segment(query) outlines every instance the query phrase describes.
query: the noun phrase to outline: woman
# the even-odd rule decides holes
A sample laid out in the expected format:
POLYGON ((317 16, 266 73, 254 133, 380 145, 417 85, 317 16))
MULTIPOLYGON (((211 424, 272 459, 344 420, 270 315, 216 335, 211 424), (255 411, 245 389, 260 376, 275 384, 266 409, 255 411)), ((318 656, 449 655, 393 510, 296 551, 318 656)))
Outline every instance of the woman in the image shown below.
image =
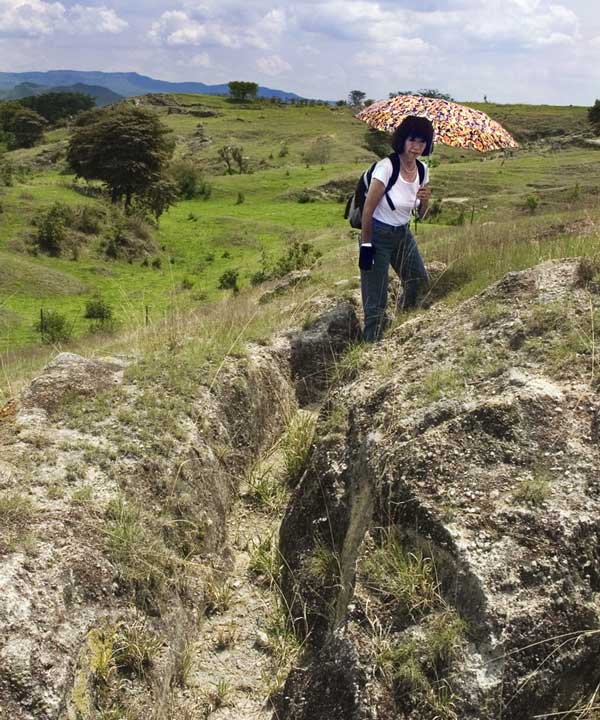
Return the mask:
POLYGON ((366 342, 378 341, 383 334, 388 285, 388 269, 390 264, 403 282, 402 308, 416 307, 419 292, 428 282, 428 276, 415 240, 409 228, 412 211, 416 208, 419 218, 424 217, 431 194, 428 184, 428 170, 426 166, 422 185, 419 181, 417 157, 430 155, 433 147, 433 125, 426 118, 407 116, 392 135, 392 147, 400 156, 400 173, 397 181, 386 194, 385 190, 393 172, 392 161, 388 158, 383 159, 375 166, 362 214, 361 253, 367 254, 362 246, 372 244, 374 259, 371 269, 361 271, 361 285, 365 324, 363 337, 366 342))

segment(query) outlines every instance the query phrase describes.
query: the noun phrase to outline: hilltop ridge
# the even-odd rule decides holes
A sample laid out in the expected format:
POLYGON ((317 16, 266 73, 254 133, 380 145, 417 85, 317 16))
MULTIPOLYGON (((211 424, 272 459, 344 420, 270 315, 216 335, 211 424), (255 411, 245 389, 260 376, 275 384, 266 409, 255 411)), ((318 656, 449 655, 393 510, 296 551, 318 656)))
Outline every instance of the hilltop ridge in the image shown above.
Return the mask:
MULTIPOLYGON (((142 95, 148 93, 193 93, 213 95, 228 95, 229 89, 227 84, 220 84, 212 85, 201 82, 172 82, 160 80, 133 72, 112 72, 68 70, 51 70, 49 71, 34 71, 14 73, 0 72, 0 89, 7 91, 21 83, 32 83, 48 87, 69 86, 80 83, 105 87, 121 96, 128 97, 142 95)), ((259 86, 258 97, 276 97, 282 99, 300 98, 295 93, 259 86)))

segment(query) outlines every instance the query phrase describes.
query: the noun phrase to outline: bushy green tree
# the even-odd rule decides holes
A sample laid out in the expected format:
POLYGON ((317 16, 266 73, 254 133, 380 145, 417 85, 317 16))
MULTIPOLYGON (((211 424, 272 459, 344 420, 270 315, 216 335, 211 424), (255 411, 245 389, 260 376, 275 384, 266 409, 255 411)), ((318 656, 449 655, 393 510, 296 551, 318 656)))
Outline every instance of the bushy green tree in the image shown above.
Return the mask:
POLYGON ((63 119, 76 114, 80 112, 92 109, 95 105, 95 99, 91 96, 83 93, 73 92, 51 92, 24 98, 19 101, 21 105, 35 111, 45 119, 49 123, 54 124, 63 119))
POLYGON ((410 95, 433 98, 441 99, 449 101, 453 101, 453 97, 437 89, 429 89, 425 88, 417 91, 409 90, 403 90, 389 93, 389 99, 399 95, 410 95))
POLYGON ((9 128, 16 113, 22 110, 24 107, 15 101, 5 101, 0 103, 0 128, 4 131, 8 131, 9 128))
POLYGON ((385 157, 392 152, 391 145, 391 137, 389 133, 372 128, 369 127, 365 133, 365 147, 381 158, 385 157))
POLYGON ((600 134, 600 100, 596 99, 595 104, 588 109, 588 119, 594 130, 596 134, 600 134))
POLYGON ((152 186, 160 181, 173 151, 174 143, 169 136, 170 131, 151 110, 125 105, 101 114, 96 122, 77 128, 71 137, 67 153, 68 162, 79 177, 101 180, 108 186, 113 204, 124 198, 126 208, 130 208, 133 196, 147 194, 152 186))
POLYGON ((29 110, 29 108, 20 107, 12 116, 8 122, 8 126, 6 129, 12 136, 11 146, 15 147, 32 147, 44 137, 44 129, 46 125, 44 118, 33 110, 29 110))
POLYGON ((452 96, 437 89, 429 89, 420 89, 417 93, 419 96, 433 98, 441 99, 449 101, 454 101, 452 96))
POLYGON ((179 197, 179 191, 176 180, 169 174, 163 173, 157 180, 153 182, 142 192, 138 196, 139 205, 152 213, 157 221, 163 213, 172 205, 176 203, 179 197))
POLYGON ((231 99, 238 101, 243 101, 256 99, 259 87, 257 83, 244 81, 232 81, 228 83, 229 91, 231 99))

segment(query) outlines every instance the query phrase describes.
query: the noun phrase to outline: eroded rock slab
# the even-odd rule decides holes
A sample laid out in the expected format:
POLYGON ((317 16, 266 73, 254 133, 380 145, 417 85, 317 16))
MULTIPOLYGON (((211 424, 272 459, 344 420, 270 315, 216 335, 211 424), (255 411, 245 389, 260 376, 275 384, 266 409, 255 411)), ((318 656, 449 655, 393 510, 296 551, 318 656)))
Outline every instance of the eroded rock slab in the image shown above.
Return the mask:
MULTIPOLYGON (((600 449, 597 441, 598 393, 594 382, 590 295, 576 284, 577 260, 552 262, 509 276, 452 312, 438 307, 400 327, 366 355, 358 379, 329 398, 321 413, 311 463, 297 489, 281 531, 281 547, 285 558, 284 585, 300 631, 315 645, 314 662, 305 670, 302 686, 321 688, 327 677, 321 649, 341 636, 352 643, 368 680, 366 692, 378 718, 424 720, 442 717, 517 720, 580 706, 598 683, 600 560, 600 449), (520 343, 511 342, 516 326, 522 335, 520 343)), ((295 694, 298 681, 290 677, 289 693, 295 694)), ((314 720, 328 717, 314 708, 314 720)))

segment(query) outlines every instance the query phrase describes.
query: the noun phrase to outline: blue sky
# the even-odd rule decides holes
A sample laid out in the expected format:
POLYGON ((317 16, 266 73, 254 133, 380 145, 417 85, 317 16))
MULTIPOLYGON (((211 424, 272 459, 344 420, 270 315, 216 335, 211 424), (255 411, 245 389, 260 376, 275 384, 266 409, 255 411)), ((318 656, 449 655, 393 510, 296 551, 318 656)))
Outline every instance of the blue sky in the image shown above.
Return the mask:
POLYGON ((134 71, 167 80, 218 83, 234 80, 250 80, 310 97, 333 99, 345 98, 351 89, 360 89, 376 100, 393 91, 435 87, 460 100, 481 100, 485 94, 490 101, 591 105, 600 94, 600 4, 590 0, 385 0, 299 0, 274 4, 260 0, 132 0, 128 3, 56 0, 0 0, 0 71, 64 69, 134 71))

